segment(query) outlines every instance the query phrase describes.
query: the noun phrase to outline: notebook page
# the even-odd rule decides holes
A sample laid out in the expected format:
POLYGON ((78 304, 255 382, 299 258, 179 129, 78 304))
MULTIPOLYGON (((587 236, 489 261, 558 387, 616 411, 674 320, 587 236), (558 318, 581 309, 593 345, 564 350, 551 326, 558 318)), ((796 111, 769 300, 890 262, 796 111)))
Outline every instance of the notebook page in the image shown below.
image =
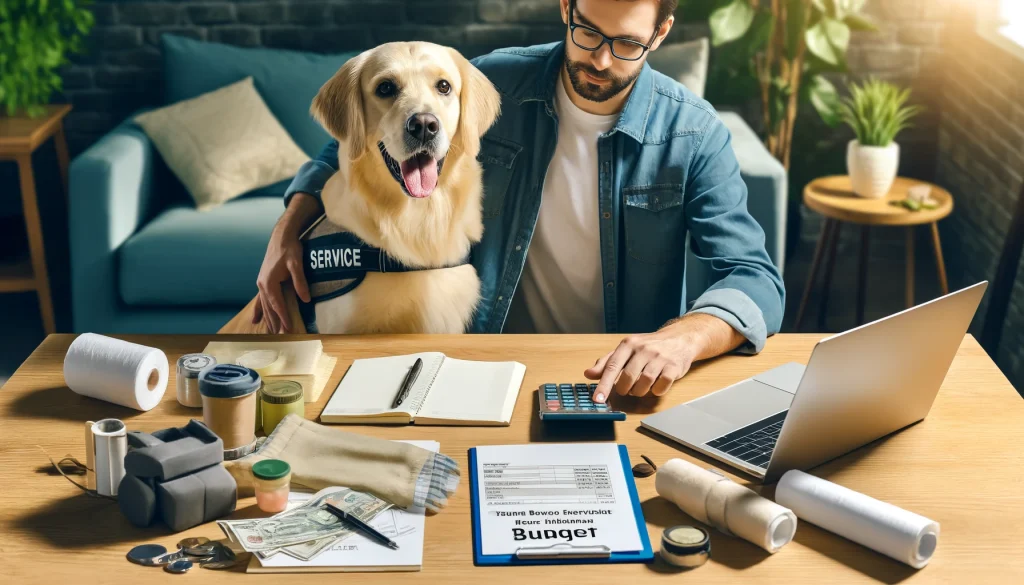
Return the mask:
POLYGON ((519 391, 525 367, 515 362, 491 362, 460 360, 446 357, 421 408, 416 412, 416 417, 453 420, 492 422, 507 422, 519 391))
POLYGON ((354 360, 322 412, 326 415, 365 415, 392 412, 405 412, 413 415, 430 387, 432 380, 444 359, 444 355, 435 351, 415 354, 354 360), (405 377, 417 358, 423 358, 423 366, 406 400, 396 409, 390 408, 405 377))

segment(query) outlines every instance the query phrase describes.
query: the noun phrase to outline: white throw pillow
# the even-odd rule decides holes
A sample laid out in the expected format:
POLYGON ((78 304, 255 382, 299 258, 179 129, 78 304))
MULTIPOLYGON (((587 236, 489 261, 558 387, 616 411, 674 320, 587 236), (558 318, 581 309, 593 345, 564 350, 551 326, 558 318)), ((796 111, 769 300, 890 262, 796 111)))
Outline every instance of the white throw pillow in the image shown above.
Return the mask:
POLYGON ((652 68, 681 83, 700 98, 704 97, 710 51, 708 39, 702 38, 693 41, 663 45, 649 55, 647 60, 652 68))
POLYGON ((294 175, 299 167, 309 159, 274 116, 254 87, 252 76, 243 80, 197 97, 139 115, 134 119, 145 131, 170 168, 184 185, 200 210, 208 210, 249 191, 281 181, 294 175))

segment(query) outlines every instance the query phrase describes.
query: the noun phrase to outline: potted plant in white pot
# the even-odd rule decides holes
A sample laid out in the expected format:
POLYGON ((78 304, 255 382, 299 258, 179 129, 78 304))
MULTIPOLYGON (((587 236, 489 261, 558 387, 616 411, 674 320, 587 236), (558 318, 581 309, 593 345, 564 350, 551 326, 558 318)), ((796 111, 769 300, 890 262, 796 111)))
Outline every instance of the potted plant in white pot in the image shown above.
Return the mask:
POLYGON ((851 84, 851 97, 844 99, 840 107, 841 119, 853 129, 857 138, 849 142, 847 152, 847 165, 854 193, 862 197, 881 198, 887 195, 897 175, 899 164, 900 149, 894 138, 903 130, 911 126, 910 120, 924 109, 915 105, 907 105, 911 91, 890 83, 878 80, 868 80, 861 85, 851 84))

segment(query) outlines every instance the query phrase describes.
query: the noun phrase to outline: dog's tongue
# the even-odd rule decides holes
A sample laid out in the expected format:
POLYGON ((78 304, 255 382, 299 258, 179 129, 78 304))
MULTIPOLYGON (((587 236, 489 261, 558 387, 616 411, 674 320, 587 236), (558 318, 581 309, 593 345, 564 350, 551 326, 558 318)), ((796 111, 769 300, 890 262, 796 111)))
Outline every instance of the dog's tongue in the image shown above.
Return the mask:
POLYGON ((425 153, 420 153, 401 163, 401 171, 406 189, 411 196, 421 198, 429 196, 436 187, 438 178, 436 160, 425 153))

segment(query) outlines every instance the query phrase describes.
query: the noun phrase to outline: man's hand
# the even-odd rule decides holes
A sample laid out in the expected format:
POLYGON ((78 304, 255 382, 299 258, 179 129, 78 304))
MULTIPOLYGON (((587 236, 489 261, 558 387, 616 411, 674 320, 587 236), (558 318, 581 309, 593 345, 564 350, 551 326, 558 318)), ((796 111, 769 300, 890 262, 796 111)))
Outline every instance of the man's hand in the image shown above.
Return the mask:
POLYGON ((589 379, 600 380, 593 397, 595 402, 604 403, 613 389, 619 395, 643 396, 650 393, 658 397, 668 392, 672 384, 688 372, 693 362, 719 355, 736 348, 744 341, 743 337, 725 322, 714 316, 695 312, 675 320, 656 332, 629 336, 622 341, 617 348, 606 354, 583 374, 589 379))
POLYGON ((322 213, 322 207, 318 199, 304 193, 296 193, 292 198, 287 209, 273 229, 266 254, 257 280, 258 292, 257 301, 254 308, 253 324, 265 319, 270 332, 281 333, 290 331, 291 327, 282 287, 290 279, 298 296, 305 302, 310 302, 310 295, 302 265, 302 245, 300 239, 302 233, 314 219, 322 213))

